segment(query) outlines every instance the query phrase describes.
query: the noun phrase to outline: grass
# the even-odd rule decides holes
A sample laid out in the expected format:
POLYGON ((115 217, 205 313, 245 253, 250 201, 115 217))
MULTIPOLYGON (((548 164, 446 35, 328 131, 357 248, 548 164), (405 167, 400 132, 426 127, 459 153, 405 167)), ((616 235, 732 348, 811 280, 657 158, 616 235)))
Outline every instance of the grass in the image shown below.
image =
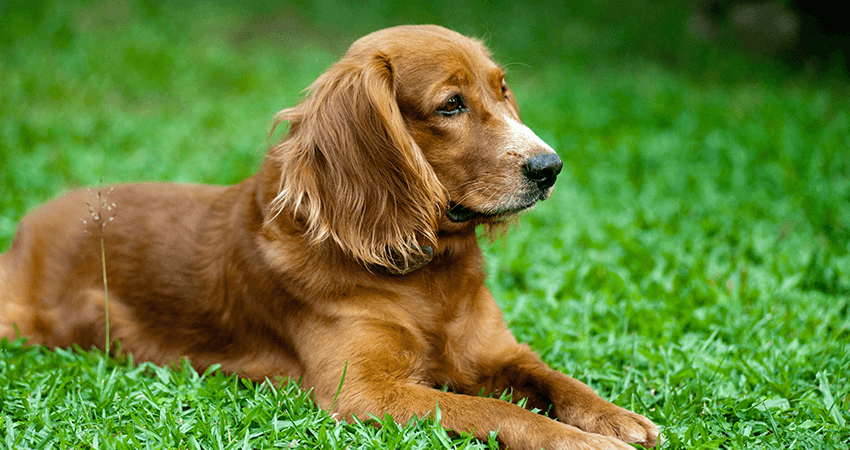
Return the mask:
POLYGON ((57 350, 50 352, 42 348, 25 348, 18 342, 4 345, 2 393, 3 419, 0 446, 11 449, 30 448, 175 448, 198 449, 251 448, 344 448, 349 445, 379 448, 430 448, 450 439, 444 430, 431 422, 405 428, 383 419, 382 430, 359 423, 339 425, 335 420, 312 404, 308 395, 294 383, 280 387, 267 383, 259 384, 223 374, 214 367, 200 375, 188 366, 164 368, 147 363, 133 364, 132 360, 120 361, 108 360, 99 352, 57 350))
MULTIPOLYGON (((506 238, 485 245, 490 286, 512 330, 553 366, 588 382, 606 398, 647 415, 663 428, 664 448, 846 448, 850 438, 850 188, 850 90, 845 79, 789 71, 768 61, 753 62, 729 48, 717 49, 687 40, 680 28, 687 11, 671 2, 624 7, 615 1, 566 8, 554 3, 491 7, 477 3, 437 2, 427 7, 392 3, 297 2, 278 4, 159 3, 131 0, 110 2, 0 2, 0 232, 0 249, 6 249, 23 213, 70 188, 136 180, 233 183, 255 172, 267 144, 266 130, 275 112, 298 101, 302 90, 358 36, 395 23, 436 22, 485 39, 506 66, 526 122, 559 151, 566 165, 552 198, 524 216, 506 238)), ((340 424, 315 407, 295 385, 254 384, 213 370, 198 375, 190 367, 161 368, 80 349, 51 351, 14 342, 0 343, 0 448, 487 448, 489 444, 449 435, 431 420, 400 427, 381 417, 382 429, 358 423, 340 424)))

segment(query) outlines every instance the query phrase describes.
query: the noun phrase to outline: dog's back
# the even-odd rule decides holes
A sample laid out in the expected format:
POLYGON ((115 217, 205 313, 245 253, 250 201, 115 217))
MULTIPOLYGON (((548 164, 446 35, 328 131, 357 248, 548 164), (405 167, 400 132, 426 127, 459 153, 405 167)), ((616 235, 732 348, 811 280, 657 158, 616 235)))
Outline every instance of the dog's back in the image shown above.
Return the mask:
POLYGON ((185 292, 190 289, 188 271, 193 270, 187 256, 201 251, 203 234, 197 227, 215 225, 216 203, 214 198, 224 193, 223 187, 173 184, 133 184, 70 192, 32 211, 21 222, 9 251, 0 256, 0 336, 11 338, 21 335, 29 337, 32 342, 61 347, 75 343, 85 347, 103 344, 105 327, 104 308, 104 263, 107 268, 110 295, 125 300, 145 294, 139 288, 154 290, 171 289, 185 292), (123 239, 127 234, 136 237, 132 241, 123 239), (101 238, 105 245, 101 254, 101 238))

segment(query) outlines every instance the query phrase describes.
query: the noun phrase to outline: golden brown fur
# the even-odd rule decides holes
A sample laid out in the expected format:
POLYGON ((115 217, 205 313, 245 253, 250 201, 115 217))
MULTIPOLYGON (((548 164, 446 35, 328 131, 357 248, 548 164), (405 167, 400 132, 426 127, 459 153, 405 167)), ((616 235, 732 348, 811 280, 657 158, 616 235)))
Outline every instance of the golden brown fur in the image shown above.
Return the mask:
MULTIPOLYGON (((517 107, 501 71, 480 43, 437 26, 387 28, 358 40, 338 63, 317 79, 303 103, 280 113, 277 120, 291 123, 286 138, 270 150, 258 174, 230 187, 165 184, 118 185, 101 191, 115 209, 99 216, 100 222, 115 214, 103 229, 108 277, 111 334, 137 359, 167 364, 185 356, 199 369, 213 364, 257 381, 276 376, 300 379, 321 406, 330 408, 345 367, 347 375, 333 410, 345 417, 391 414, 399 422, 432 414, 439 405, 444 426, 483 438, 496 429, 500 441, 514 449, 631 448, 622 441, 654 446, 658 430, 648 419, 604 401, 584 384, 548 367, 526 346, 516 343, 485 285, 475 226, 499 223, 548 196, 561 164, 555 153, 520 122, 517 107), (482 389, 488 392, 513 390, 514 399, 528 398, 528 406, 551 410, 557 421, 500 400, 476 396, 482 389), (435 389, 447 384, 452 392, 435 389)), ((98 202, 91 191, 75 191, 38 208, 23 219, 10 251, 0 256, 0 336, 14 337, 16 328, 33 342, 51 346, 102 346, 106 336, 98 223, 93 223, 87 204, 98 202)))

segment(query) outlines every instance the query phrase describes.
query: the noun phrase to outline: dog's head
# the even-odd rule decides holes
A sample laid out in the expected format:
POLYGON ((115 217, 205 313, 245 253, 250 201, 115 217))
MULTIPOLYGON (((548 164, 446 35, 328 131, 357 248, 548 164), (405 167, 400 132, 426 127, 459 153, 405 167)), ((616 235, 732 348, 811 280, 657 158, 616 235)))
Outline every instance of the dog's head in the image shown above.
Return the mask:
POLYGON ((439 26, 403 26, 378 31, 356 41, 342 59, 312 83, 308 97, 296 107, 282 111, 277 120, 290 122, 289 135, 268 154, 281 170, 280 191, 271 208, 276 215, 290 210, 305 223, 309 235, 317 242, 330 237, 359 260, 404 274, 414 261, 430 258, 428 246, 437 245, 437 234, 468 230, 478 224, 498 222, 548 197, 562 164, 556 153, 520 121, 517 104, 505 80, 504 72, 491 58, 482 44, 439 26))

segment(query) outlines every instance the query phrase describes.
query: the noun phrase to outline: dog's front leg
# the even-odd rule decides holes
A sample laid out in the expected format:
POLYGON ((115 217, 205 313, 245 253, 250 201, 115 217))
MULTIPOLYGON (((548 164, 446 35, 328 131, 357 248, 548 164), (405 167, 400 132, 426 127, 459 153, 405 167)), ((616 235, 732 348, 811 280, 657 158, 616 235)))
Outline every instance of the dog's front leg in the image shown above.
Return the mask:
POLYGON ((507 362, 502 363, 500 369, 493 371, 494 376, 483 383, 495 390, 513 389, 515 400, 526 398, 529 405, 545 411, 551 406, 553 416, 564 422, 585 431, 618 438, 626 442, 639 444, 648 448, 656 446, 658 436, 658 427, 645 417, 615 405, 603 399, 584 383, 550 368, 528 349, 522 346, 519 355, 507 362))
POLYGON ((362 419, 372 415, 379 417, 389 413, 397 423, 405 423, 415 416, 422 418, 439 414, 441 425, 450 430, 467 433, 487 442, 490 432, 496 431, 497 440, 508 448, 520 450, 627 450, 632 448, 620 440, 597 434, 587 433, 573 426, 552 420, 524 409, 516 405, 493 398, 482 397, 446 392, 420 385, 407 383, 380 382, 364 384, 353 383, 342 390, 334 410, 348 417, 355 415, 362 419))
POLYGON ((626 450, 632 448, 616 438, 585 432, 572 425, 556 421, 513 404, 497 399, 444 391, 434 388, 435 380, 423 366, 423 356, 417 339, 403 328, 391 324, 367 325, 361 324, 340 326, 333 329, 357 331, 351 335, 319 333, 324 339, 310 341, 323 343, 322 348, 311 356, 322 358, 306 361, 303 386, 312 390, 313 396, 321 407, 329 409, 339 417, 348 419, 353 416, 366 421, 372 416, 381 418, 389 413, 397 423, 405 423, 415 416, 421 418, 439 416, 442 427, 459 432, 469 433, 481 440, 487 440, 491 432, 497 432, 497 440, 512 449, 537 450, 615 449, 626 450))

